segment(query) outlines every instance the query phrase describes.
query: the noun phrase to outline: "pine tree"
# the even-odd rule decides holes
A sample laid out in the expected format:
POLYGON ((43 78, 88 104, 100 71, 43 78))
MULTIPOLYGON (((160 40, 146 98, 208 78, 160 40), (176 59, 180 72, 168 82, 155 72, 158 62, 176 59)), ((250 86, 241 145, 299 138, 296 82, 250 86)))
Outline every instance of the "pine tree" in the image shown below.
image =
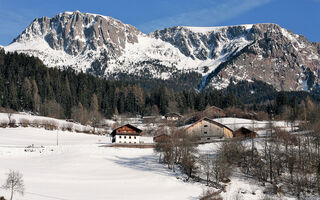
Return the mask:
POLYGON ((40 112, 40 106, 41 102, 40 98, 37 84, 35 80, 32 80, 33 91, 33 95, 34 111, 36 112, 40 112))

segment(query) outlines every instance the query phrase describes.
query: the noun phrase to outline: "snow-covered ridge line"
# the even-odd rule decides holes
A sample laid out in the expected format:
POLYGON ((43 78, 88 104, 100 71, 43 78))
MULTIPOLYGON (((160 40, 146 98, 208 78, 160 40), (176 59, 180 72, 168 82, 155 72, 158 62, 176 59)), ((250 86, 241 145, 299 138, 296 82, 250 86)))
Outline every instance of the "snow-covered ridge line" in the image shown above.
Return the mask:
MULTIPOLYGON (((29 126, 33 127, 35 126, 41 128, 50 125, 53 127, 51 128, 56 128, 62 130, 69 130, 77 132, 84 132, 88 133, 93 131, 94 129, 93 127, 89 126, 87 126, 72 122, 69 122, 65 120, 57 119, 48 117, 32 115, 25 113, 0 113, 0 125, 6 127, 10 122, 14 124, 14 126, 24 126, 28 127, 29 126)), ((96 133, 103 133, 107 130, 98 128, 97 130, 96 128, 96 133)), ((110 126, 112 125, 111 123, 110 126)))
POLYGON ((57 68, 70 67, 76 71, 88 72, 107 78, 118 78, 120 74, 141 76, 143 78, 156 78, 166 80, 176 75, 182 75, 194 72, 202 76, 202 83, 192 83, 195 90, 201 84, 201 88, 212 87, 219 89, 227 87, 231 77, 236 83, 242 80, 260 80, 271 83, 278 90, 303 90, 303 84, 306 80, 303 70, 308 68, 316 74, 317 67, 320 63, 320 55, 316 47, 304 38, 285 29, 276 24, 268 23, 235 25, 229 26, 205 27, 177 26, 156 31, 147 35, 132 26, 107 16, 76 11, 61 13, 51 18, 44 17, 36 19, 13 43, 3 48, 7 51, 15 51, 38 57, 48 66, 57 68), (232 65, 228 64, 215 74, 214 72, 218 66, 229 61, 236 53, 241 53, 232 65), (285 76, 278 77, 278 69, 283 68, 289 69, 288 67, 296 69, 293 71, 285 70, 285 76), (247 51, 243 51, 247 46, 254 55, 247 51), (260 45, 254 41, 261 41, 260 45), (207 76, 214 73, 214 77, 207 76), (280 59, 286 56, 286 60, 280 59), (282 81, 287 77, 288 81, 282 81), (282 55, 285 51, 287 55, 282 55), (305 69, 301 70, 302 65, 305 69), (208 81, 205 77, 209 77, 208 81))
POLYGON ((133 26, 132 25, 123 23, 122 21, 114 18, 110 16, 100 15, 102 14, 89 13, 87 12, 83 13, 78 10, 74 11, 67 11, 59 13, 59 15, 67 14, 68 15, 79 14, 90 15, 96 17, 98 16, 101 17, 105 18, 107 20, 114 20, 118 22, 122 23, 129 26, 133 26))
POLYGON ((204 27, 187 26, 180 26, 183 28, 189 29, 191 31, 198 33, 205 33, 215 31, 219 31, 219 30, 228 28, 233 27, 244 27, 248 30, 252 28, 253 24, 244 24, 242 25, 236 25, 224 26, 220 26, 204 27))

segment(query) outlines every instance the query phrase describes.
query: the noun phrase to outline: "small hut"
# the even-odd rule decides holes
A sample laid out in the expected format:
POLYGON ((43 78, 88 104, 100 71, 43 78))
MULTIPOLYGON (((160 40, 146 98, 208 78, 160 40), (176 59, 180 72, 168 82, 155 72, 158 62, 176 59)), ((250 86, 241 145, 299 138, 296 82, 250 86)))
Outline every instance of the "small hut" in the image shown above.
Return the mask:
POLYGON ((170 136, 166 134, 160 134, 156 136, 153 138, 154 143, 155 142, 162 143, 162 142, 166 142, 170 140, 171 136, 170 136))
POLYGON ((171 121, 176 121, 181 119, 182 117, 180 114, 176 113, 169 113, 165 114, 165 116, 166 120, 171 121))
POLYGON ((257 133, 244 127, 242 127, 233 132, 233 136, 235 137, 242 138, 255 138, 259 135, 257 133))

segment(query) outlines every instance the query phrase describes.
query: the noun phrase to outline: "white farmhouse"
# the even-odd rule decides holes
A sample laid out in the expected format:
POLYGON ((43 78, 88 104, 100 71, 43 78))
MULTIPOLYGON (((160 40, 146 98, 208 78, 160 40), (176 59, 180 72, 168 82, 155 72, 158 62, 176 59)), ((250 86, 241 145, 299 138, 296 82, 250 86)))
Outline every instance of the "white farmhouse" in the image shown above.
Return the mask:
POLYGON ((116 143, 129 144, 139 144, 140 142, 140 138, 142 130, 139 129, 129 124, 127 124, 113 130, 111 134, 112 138, 112 142, 116 143))

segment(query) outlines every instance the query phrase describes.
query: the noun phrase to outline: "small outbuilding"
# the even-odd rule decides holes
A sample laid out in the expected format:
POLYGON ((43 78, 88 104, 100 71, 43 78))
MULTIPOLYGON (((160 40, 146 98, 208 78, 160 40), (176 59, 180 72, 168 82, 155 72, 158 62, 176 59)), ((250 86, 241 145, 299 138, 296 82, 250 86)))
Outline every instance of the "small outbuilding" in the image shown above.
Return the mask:
POLYGON ((233 136, 233 131, 229 128, 226 126, 222 124, 205 117, 199 120, 188 127, 185 130, 187 133, 197 137, 200 143, 205 143, 212 142, 216 139, 223 138, 232 138, 233 136))
POLYGON ((143 131, 138 128, 129 124, 128 124, 121 126, 113 130, 111 134, 112 138, 112 142, 117 143, 137 144, 140 143, 140 137, 142 132, 143 131))
POLYGON ((233 137, 242 138, 255 138, 259 135, 257 133, 251 130, 244 127, 242 127, 233 132, 233 137))
POLYGON ((169 141, 171 137, 170 135, 164 134, 161 134, 157 135, 153 137, 153 141, 156 142, 160 143, 169 141))
POLYGON ((181 119, 182 118, 182 114, 181 116, 180 114, 171 112, 172 113, 169 113, 165 114, 165 116, 166 120, 171 121, 176 121, 181 119))

